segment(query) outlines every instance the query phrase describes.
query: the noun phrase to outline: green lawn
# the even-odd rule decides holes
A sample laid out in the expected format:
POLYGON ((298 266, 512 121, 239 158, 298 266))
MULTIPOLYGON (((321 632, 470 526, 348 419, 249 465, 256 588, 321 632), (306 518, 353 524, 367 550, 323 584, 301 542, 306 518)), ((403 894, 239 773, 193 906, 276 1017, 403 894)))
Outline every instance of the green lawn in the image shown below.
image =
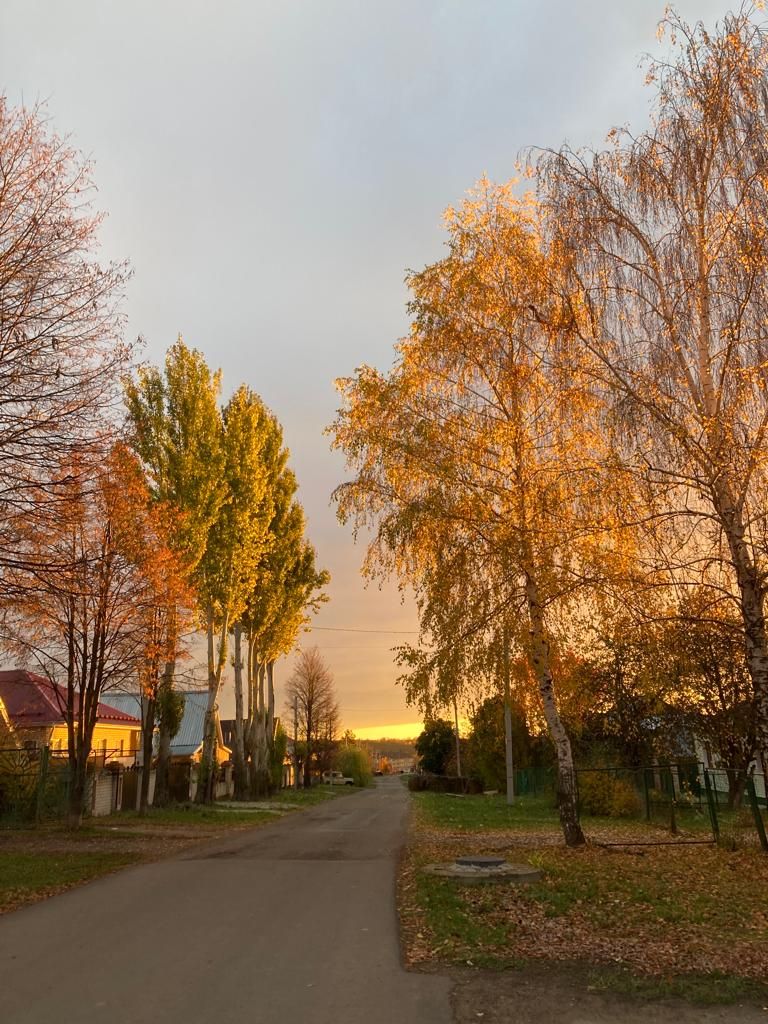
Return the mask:
POLYGON ((324 802, 328 800, 351 794, 360 791, 359 787, 345 786, 314 785, 309 789, 283 789, 275 793, 272 798, 272 802, 294 804, 298 806, 309 806, 324 802))
POLYGON ((182 804, 161 808, 149 808, 145 816, 140 816, 137 811, 123 811, 100 820, 103 824, 96 825, 95 828, 112 828, 121 824, 129 824, 133 826, 144 824, 151 825, 208 826, 216 828, 249 824, 255 825, 269 821, 274 821, 276 816, 268 811, 242 811, 210 805, 182 804))
POLYGON ((428 821, 438 827, 459 831, 475 832, 485 830, 558 828, 557 811, 552 797, 521 797, 512 805, 507 805, 505 796, 453 796, 446 794, 419 792, 411 795, 417 806, 428 821))
POLYGON ((44 897, 66 888, 92 879, 136 862, 140 858, 129 853, 96 851, 92 852, 70 851, 60 854, 44 854, 32 852, 18 852, 0 851, 0 911, 10 909, 35 897, 44 897))
MULTIPOLYGON (((593 845, 570 851, 558 841, 556 812, 548 799, 523 798, 510 808, 501 797, 451 797, 443 794, 413 793, 413 826, 399 891, 407 958, 414 964, 468 964, 504 969, 530 962, 575 962, 591 973, 589 985, 642 995, 681 995, 708 1003, 756 997, 768 1004, 768 856, 753 847, 730 852, 710 844, 627 846, 593 845), (493 883, 469 888, 421 872, 423 864, 448 861, 466 853, 497 853, 509 860, 530 863, 542 869, 542 880, 527 887, 493 883)), ((585 832, 598 834, 602 843, 626 843, 630 828, 643 840, 673 838, 643 823, 597 818, 584 820, 585 832)))

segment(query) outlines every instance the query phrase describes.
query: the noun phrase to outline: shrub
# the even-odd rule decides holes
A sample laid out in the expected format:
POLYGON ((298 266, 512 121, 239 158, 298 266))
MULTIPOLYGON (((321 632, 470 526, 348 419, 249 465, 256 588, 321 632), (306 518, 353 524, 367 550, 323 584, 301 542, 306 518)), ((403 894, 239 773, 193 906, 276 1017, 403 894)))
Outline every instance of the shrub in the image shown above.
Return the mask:
POLYGON ((593 816, 608 816, 610 811, 612 792, 612 778, 607 771, 579 771, 578 776, 579 808, 582 814, 593 816))
POLYGON ((422 773, 409 777, 408 788, 412 791, 424 791, 468 795, 477 795, 483 793, 483 784, 482 779, 453 776, 439 776, 426 773, 422 773))
POLYGON ((338 750, 334 759, 336 769, 341 771, 343 775, 351 777, 357 786, 368 786, 372 780, 372 771, 370 758, 367 752, 358 747, 350 745, 343 745, 338 750))
POLYGON ((642 802, 636 790, 629 782, 619 779, 614 779, 612 785, 612 792, 609 807, 609 816, 619 818, 627 818, 636 817, 642 813, 642 802))
POLYGON ((409 790, 416 792, 427 791, 429 788, 429 781, 431 777, 424 774, 414 774, 409 777, 407 785, 409 790))
POLYGON ((631 783, 615 776, 608 771, 586 770, 578 773, 579 804, 581 813, 589 816, 633 817, 639 814, 642 809, 640 798, 631 783))

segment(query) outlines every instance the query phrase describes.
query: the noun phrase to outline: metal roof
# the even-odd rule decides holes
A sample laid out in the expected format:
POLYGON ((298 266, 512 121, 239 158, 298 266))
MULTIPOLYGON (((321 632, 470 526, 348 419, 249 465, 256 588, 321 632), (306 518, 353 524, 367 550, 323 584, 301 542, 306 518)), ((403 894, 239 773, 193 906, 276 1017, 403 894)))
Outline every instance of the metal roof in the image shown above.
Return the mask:
MULTIPOLYGON (((0 693, 11 721, 18 728, 55 725, 64 722, 67 705, 67 692, 65 688, 37 674, 21 669, 0 671, 0 693)), ((135 711, 99 701, 97 711, 97 722, 112 722, 128 725, 137 725, 135 711)), ((76 691, 74 695, 74 711, 76 717, 79 713, 80 692, 76 691)))
MULTIPOLYGON (((171 753, 176 756, 192 756, 201 748, 203 740, 205 715, 208 701, 208 691, 181 691, 184 696, 184 711, 179 731, 171 742, 171 753)), ((141 697, 137 694, 112 691, 107 695, 111 705, 118 709, 141 718, 141 697)), ((157 737, 155 737, 155 750, 157 747, 157 737)))
POLYGON ((171 753, 178 756, 190 756, 197 752, 203 742, 205 716, 208 700, 208 691, 189 691, 184 694, 185 699, 183 716, 179 731, 171 742, 171 753))

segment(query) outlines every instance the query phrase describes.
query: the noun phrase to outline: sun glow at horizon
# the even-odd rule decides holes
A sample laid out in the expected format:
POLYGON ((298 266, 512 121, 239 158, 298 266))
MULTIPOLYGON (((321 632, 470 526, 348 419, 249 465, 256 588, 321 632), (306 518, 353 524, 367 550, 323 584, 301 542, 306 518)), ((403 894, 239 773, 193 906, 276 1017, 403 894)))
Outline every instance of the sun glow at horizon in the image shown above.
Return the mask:
POLYGON ((422 732, 424 727, 421 721, 416 722, 352 728, 356 738, 363 740, 392 739, 415 739, 422 732))

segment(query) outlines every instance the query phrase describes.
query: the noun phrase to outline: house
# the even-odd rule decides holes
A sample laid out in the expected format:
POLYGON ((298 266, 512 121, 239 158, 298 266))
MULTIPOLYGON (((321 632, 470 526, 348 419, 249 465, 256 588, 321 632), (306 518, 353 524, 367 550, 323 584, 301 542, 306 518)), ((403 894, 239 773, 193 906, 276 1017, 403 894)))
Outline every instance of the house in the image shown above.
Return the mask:
MULTIPOLYGON (((38 748, 48 746, 53 754, 64 754, 68 746, 68 732, 66 719, 67 693, 65 688, 37 674, 21 669, 0 671, 0 700, 17 741, 27 748, 38 748)), ((129 763, 133 761, 140 742, 141 719, 105 703, 99 701, 92 743, 93 756, 129 763)), ((76 693, 75 716, 80 708, 76 693)))
MULTIPOLYGON (((208 701, 208 690, 184 692, 184 710, 179 731, 171 742, 171 762, 199 762, 202 750, 205 717, 208 701)), ((109 698, 116 708, 141 720, 142 716, 141 698, 138 694, 110 692, 109 698)), ((217 763, 223 764, 231 760, 231 749, 224 743, 220 721, 216 715, 217 749, 216 753, 217 763)), ((154 748, 157 753, 157 737, 155 737, 154 748)))
POLYGON ((19 741, 14 731, 3 700, 0 697, 0 749, 17 749, 19 746, 19 741))

